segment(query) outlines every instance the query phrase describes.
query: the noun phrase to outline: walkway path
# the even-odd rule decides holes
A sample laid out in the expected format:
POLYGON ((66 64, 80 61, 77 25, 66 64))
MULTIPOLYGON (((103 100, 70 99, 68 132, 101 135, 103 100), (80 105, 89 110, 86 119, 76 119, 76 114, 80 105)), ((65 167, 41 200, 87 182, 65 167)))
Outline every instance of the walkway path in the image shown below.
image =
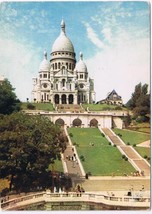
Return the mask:
POLYGON ((109 141, 113 144, 117 146, 117 147, 121 153, 126 155, 126 156, 129 160, 132 165, 139 171, 144 171, 144 174, 148 176, 150 175, 150 164, 137 153, 135 149, 131 146, 126 145, 113 131, 107 128, 104 128, 99 130, 104 133, 109 141))
POLYGON ((84 178, 85 172, 82 165, 80 160, 79 159, 77 152, 77 151, 74 145, 72 145, 72 143, 67 131, 67 129, 64 125, 64 130, 66 135, 68 139, 68 144, 66 149, 63 154, 63 162, 65 163, 68 174, 72 175, 74 177, 81 177, 83 176, 84 178))

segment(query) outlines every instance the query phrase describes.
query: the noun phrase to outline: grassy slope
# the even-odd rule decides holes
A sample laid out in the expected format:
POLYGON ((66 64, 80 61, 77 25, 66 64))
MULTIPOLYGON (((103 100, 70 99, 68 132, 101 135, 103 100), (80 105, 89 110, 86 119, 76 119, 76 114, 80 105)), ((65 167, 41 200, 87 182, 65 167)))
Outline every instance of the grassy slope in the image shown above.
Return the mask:
POLYGON ((77 152, 78 150, 79 158, 82 154, 85 158, 85 161, 83 162, 82 163, 86 172, 91 172, 93 176, 94 175, 110 175, 110 177, 113 173, 116 175, 124 175, 122 174, 127 173, 129 174, 134 171, 134 169, 129 162, 122 159, 122 155, 121 154, 116 147, 115 147, 108 145, 108 142, 105 137, 103 137, 98 129, 94 128, 70 128, 69 127, 68 132, 73 134, 72 140, 73 144, 74 142, 79 144, 79 147, 77 147, 77 152), (90 142, 95 144, 93 145, 95 146, 90 146, 90 142))
MULTIPOLYGON (((122 136, 122 140, 127 144, 129 141, 130 145, 139 144, 150 139, 150 135, 149 134, 141 133, 133 131, 127 130, 114 129, 114 131, 117 135, 119 132, 122 136)), ((144 158, 145 154, 147 157, 151 157, 151 152, 150 148, 144 147, 136 147, 138 146, 134 147, 137 152, 144 158)))
POLYGON ((88 107, 90 111, 98 111, 113 110, 122 110, 120 109, 125 110, 127 109, 125 108, 121 108, 115 105, 100 104, 84 104, 82 105, 85 110, 87 110, 87 106, 88 107))
POLYGON ((126 130, 118 129, 114 129, 114 132, 117 134, 121 134, 122 136, 122 140, 127 144, 129 141, 130 145, 138 144, 141 143, 150 139, 150 135, 148 134, 135 132, 135 131, 126 130))
MULTIPOLYGON (((53 105, 50 103, 32 103, 32 106, 33 104, 36 108, 36 110, 52 111, 54 111, 53 105)), ((22 103, 21 107, 23 110, 27 110, 27 103, 22 103)))

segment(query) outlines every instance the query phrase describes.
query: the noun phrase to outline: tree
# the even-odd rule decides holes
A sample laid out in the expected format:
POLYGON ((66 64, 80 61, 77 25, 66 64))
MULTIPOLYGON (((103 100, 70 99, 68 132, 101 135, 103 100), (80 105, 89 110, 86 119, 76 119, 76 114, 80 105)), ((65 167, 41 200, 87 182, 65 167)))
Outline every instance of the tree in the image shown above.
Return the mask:
POLYGON ((150 94, 148 94, 148 85, 146 84, 142 85, 140 82, 139 84, 135 86, 135 90, 131 98, 126 105, 133 111, 133 117, 139 121, 140 122, 144 122, 149 121, 150 111, 150 94))
POLYGON ((59 136, 62 134, 58 126, 53 124, 48 118, 36 115, 32 116, 20 112, 18 113, 14 113, 10 115, 0 115, 0 178, 4 178, 8 177, 10 180, 10 190, 12 190, 12 187, 17 190, 23 190, 27 188, 30 189, 30 187, 35 188, 38 186, 47 187, 51 184, 50 172, 48 170, 49 163, 53 163, 55 159, 60 159, 60 153, 63 152, 66 147, 65 142, 61 142, 59 136))
POLYGON ((7 79, 5 79, 2 83, 1 85, 0 83, 0 113, 3 114, 10 114, 15 111, 19 111, 20 109, 20 103, 19 99, 17 99, 15 92, 14 94, 14 90, 15 90, 7 79))

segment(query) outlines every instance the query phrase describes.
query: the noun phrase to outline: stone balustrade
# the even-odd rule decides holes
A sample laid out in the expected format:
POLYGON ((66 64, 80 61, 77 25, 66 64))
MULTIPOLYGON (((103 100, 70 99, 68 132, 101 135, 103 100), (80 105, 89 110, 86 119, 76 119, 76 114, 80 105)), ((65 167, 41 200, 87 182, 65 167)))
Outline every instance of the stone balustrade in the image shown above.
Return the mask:
POLYGON ((16 210, 20 208, 21 207, 25 207, 30 204, 38 203, 42 202, 68 202, 75 201, 101 203, 106 205, 115 206, 134 207, 138 208, 147 209, 150 207, 150 197, 145 197, 137 195, 131 196, 122 195, 122 194, 115 196, 115 194, 113 195, 104 194, 92 193, 77 193, 73 192, 65 193, 52 193, 48 190, 49 191, 46 191, 29 195, 20 197, 21 198, 15 198, 1 203, 1 210, 16 210))

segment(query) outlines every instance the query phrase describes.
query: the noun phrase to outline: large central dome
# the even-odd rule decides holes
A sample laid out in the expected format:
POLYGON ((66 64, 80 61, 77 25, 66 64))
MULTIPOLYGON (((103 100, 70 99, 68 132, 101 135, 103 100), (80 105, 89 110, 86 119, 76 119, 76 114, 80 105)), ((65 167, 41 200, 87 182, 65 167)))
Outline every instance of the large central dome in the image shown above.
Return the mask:
POLYGON ((68 37, 66 36, 65 29, 65 23, 62 19, 61 26, 61 32, 59 36, 55 41, 52 47, 52 52, 57 52, 62 51, 73 52, 74 54, 74 48, 72 43, 68 37))

